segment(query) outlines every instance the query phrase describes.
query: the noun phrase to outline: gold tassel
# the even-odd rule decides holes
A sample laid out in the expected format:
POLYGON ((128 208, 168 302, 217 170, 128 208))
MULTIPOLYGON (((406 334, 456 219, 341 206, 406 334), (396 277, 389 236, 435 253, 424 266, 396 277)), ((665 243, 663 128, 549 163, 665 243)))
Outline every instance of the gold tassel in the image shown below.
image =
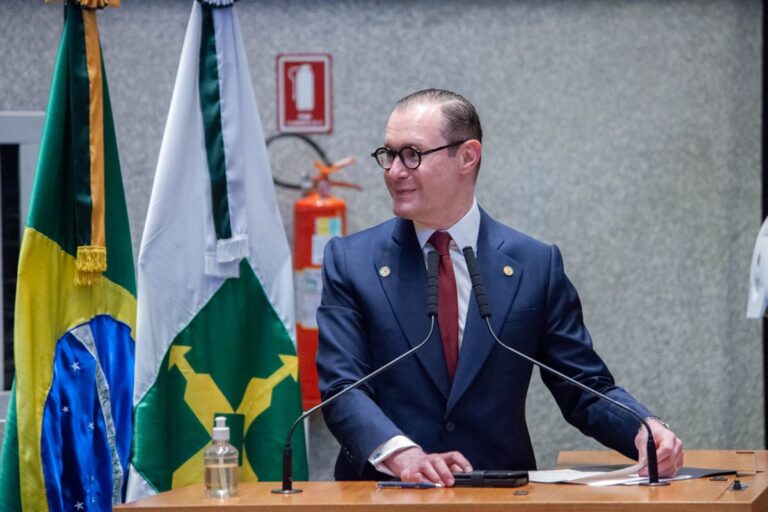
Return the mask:
POLYGON ((75 283, 79 285, 92 285, 98 283, 102 274, 107 268, 106 248, 101 246, 79 246, 77 249, 75 283))
POLYGON ((86 272, 77 270, 75 276, 75 284, 81 286, 89 286, 98 284, 100 282, 102 274, 94 272, 86 272))

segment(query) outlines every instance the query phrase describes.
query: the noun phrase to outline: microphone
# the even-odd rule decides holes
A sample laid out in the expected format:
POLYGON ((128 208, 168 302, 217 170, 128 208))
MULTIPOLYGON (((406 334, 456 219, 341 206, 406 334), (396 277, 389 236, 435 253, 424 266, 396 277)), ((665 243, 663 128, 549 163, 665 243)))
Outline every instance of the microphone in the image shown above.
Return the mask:
POLYGON ((439 257, 436 251, 432 250, 427 253, 427 313, 430 318, 430 327, 427 335, 422 341, 407 351, 318 404, 301 414, 289 429, 284 448, 283 457, 282 488, 270 491, 276 494, 290 494, 302 492, 302 490, 293 488, 292 475, 292 455, 291 438, 298 425, 306 418, 316 411, 323 408, 348 392, 358 387, 409 356, 425 345, 432 335, 438 311, 438 275, 439 257))
POLYGON ((497 336, 490 323, 491 310, 488 303, 484 285, 479 270, 479 266, 472 247, 468 246, 462 249, 465 258, 472 286, 480 312, 481 317, 485 320, 491 335, 497 344, 549 373, 558 377, 601 399, 605 400, 630 414, 639 420, 648 432, 647 451, 649 481, 639 485, 656 486, 666 486, 670 483, 659 481, 655 441, 650 427, 645 419, 634 410, 622 403, 594 389, 503 343, 497 336))

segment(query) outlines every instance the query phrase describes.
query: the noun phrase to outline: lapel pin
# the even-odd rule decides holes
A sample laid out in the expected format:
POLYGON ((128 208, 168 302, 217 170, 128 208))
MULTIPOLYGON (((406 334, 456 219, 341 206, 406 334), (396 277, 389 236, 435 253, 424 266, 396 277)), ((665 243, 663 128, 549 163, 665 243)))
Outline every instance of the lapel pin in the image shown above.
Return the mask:
POLYGON ((385 278, 389 276, 391 271, 389 267, 385 265, 385 266, 380 267, 379 271, 379 275, 382 277, 386 277, 385 278))
POLYGON ((514 274, 514 270, 511 266, 508 265, 503 267, 503 272, 507 277, 511 276, 514 274))

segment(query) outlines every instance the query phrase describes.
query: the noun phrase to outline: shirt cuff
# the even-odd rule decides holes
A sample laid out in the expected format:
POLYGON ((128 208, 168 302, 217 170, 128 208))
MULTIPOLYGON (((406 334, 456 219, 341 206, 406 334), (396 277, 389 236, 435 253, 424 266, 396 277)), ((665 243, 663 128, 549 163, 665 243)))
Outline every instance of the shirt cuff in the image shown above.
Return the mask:
POLYGON ((413 447, 420 447, 405 435, 396 435, 376 448, 368 459, 376 470, 390 476, 395 476, 383 463, 391 456, 397 452, 413 447))

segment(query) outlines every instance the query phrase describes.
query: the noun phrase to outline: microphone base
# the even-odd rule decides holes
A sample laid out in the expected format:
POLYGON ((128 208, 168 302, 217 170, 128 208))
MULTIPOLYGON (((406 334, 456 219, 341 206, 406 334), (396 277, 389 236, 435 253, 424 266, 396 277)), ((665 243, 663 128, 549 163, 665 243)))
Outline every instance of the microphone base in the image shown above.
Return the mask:
POLYGON ((653 483, 649 482, 645 482, 637 484, 641 486, 660 487, 664 486, 668 486, 671 484, 668 482, 657 482, 653 483))
POLYGON ((271 490, 271 493, 276 494, 294 494, 304 492, 300 489, 297 489, 293 488, 291 489, 275 489, 271 490))

